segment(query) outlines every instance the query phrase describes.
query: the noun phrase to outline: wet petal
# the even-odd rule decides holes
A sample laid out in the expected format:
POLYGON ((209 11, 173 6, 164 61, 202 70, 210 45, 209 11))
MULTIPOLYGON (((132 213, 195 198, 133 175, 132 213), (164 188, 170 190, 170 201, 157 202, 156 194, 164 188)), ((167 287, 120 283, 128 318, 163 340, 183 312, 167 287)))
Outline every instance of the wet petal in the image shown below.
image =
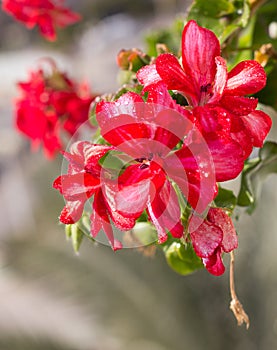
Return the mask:
POLYGON ((67 224, 72 224, 76 222, 81 218, 84 206, 84 201, 82 200, 78 200, 74 201, 68 201, 66 205, 63 209, 60 215, 59 219, 62 223, 67 224))
POLYGON ((191 240, 195 251, 198 256, 202 258, 207 258, 213 255, 216 248, 220 246, 223 238, 223 234, 222 230, 218 226, 211 223, 206 220, 203 220, 203 223, 194 231, 190 233, 191 240))
POLYGON ((162 80, 160 76, 157 71, 155 63, 150 65, 147 65, 141 68, 137 73, 137 78, 140 84, 144 85, 144 89, 147 88, 153 84, 155 85, 161 82, 162 80))
POLYGON ((185 73, 178 60, 174 55, 170 54, 163 54, 158 56, 156 62, 156 68, 158 73, 164 82, 170 90, 176 90, 180 91, 184 93, 184 95, 190 95, 188 96, 194 95, 193 84, 185 73))
POLYGON ((202 258, 203 263, 207 270, 212 274, 216 276, 218 276, 222 275, 225 271, 225 267, 222 260, 220 247, 218 248, 213 255, 207 258, 202 258))
POLYGON ((147 209, 151 219, 153 223, 157 229, 159 240, 163 241, 164 237, 165 229, 171 233, 173 237, 180 238, 183 236, 184 229, 180 221, 181 213, 177 195, 175 191, 169 181, 167 180, 161 190, 157 192, 154 198, 148 205, 147 209))
MULTIPOLYGON (((206 87, 214 82, 216 71, 215 57, 220 56, 220 44, 217 38, 213 32, 207 29, 200 27, 195 21, 191 20, 186 25, 183 31, 182 40, 182 64, 187 75, 191 77, 196 92, 200 93, 201 87, 206 87)), ((219 92, 221 90, 218 77, 217 83, 219 92)))
POLYGON ((209 212, 208 213, 208 220, 212 223, 220 227, 223 233, 222 247, 224 251, 228 253, 237 248, 238 244, 237 234, 236 233, 232 220, 226 213, 223 209, 219 208, 210 208, 209 212))
POLYGON ((70 175, 64 175, 60 176, 54 181, 53 186, 55 189, 59 190, 66 200, 73 201, 79 199, 89 198, 96 190, 100 185, 100 180, 87 173, 77 173, 70 175))
POLYGON ((215 169, 216 179, 218 182, 230 180, 235 178, 239 175, 243 168, 244 164, 244 154, 243 150, 240 145, 231 139, 225 136, 222 136, 211 134, 206 135, 206 140, 209 148, 212 155, 215 169))
POLYGON ((252 140, 253 146, 258 147, 262 147, 264 141, 267 135, 270 130, 272 124, 272 120, 271 119, 267 114, 262 111, 258 110, 257 110, 241 117, 246 129, 247 134, 248 133, 252 140))
POLYGON ((228 75, 228 79, 226 87, 223 94, 243 96, 244 95, 253 94, 261 90, 265 86, 266 82, 266 75, 264 70, 262 66, 257 62, 253 60, 247 60, 239 63, 230 71, 228 75))

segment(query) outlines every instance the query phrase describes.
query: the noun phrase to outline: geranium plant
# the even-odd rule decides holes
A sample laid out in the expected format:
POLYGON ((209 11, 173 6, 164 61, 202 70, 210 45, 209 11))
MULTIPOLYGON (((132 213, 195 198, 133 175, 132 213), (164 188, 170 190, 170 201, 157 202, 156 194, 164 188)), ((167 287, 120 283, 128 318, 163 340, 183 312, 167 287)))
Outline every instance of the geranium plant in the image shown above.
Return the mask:
MULTIPOLYGON (((47 155, 52 157, 61 150, 68 167, 54 182, 52 186, 61 193, 66 203, 58 219, 66 226, 66 235, 72 239, 74 248, 77 252, 83 237, 109 245, 114 250, 152 245, 162 248, 170 268, 184 275, 205 267, 209 273, 218 276, 226 272, 222 257, 230 252, 230 285, 232 300, 230 306, 240 325, 244 322, 249 326, 249 319, 236 295, 234 284, 234 251, 238 246, 238 238, 233 221, 234 207, 246 207, 251 214, 256 204, 259 183, 269 174, 277 171, 277 144, 265 140, 271 128, 272 118, 263 111, 263 102, 275 107, 277 99, 269 103, 267 98, 261 91, 276 72, 275 42, 269 36, 262 39, 256 35, 260 30, 258 12, 265 1, 216 1, 195 0, 186 16, 163 35, 156 33, 147 37, 148 47, 144 53, 141 49, 120 50, 117 58, 122 86, 112 95, 93 96, 87 86, 76 84, 51 61, 49 74, 40 69, 30 73, 30 81, 18 83, 22 95, 15 101, 16 126, 36 145, 41 143, 47 155), (241 177, 241 187, 237 196, 230 190, 224 188, 224 182, 241 177), (61 130, 74 138, 66 148, 60 137, 61 130), (90 129, 91 138, 85 139, 79 131, 80 126, 90 129)), ((55 39, 53 26, 69 24, 80 18, 54 1, 27 2, 23 1, 3 1, 3 8, 29 27, 38 24, 42 35, 51 40, 55 39)))

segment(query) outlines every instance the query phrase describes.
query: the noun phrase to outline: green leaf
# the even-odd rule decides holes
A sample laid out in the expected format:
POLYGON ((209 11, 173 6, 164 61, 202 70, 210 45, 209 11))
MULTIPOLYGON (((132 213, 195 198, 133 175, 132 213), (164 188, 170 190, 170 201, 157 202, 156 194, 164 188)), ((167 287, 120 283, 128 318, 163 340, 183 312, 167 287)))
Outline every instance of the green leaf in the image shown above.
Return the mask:
POLYGON ((259 158, 249 161, 246 165, 243 171, 241 181, 241 186, 240 191, 238 197, 237 205, 248 207, 247 211, 250 215, 253 212, 256 206, 258 197, 259 197, 261 191, 262 183, 270 174, 277 173, 277 143, 271 142, 266 142, 260 150, 259 154, 259 158))
POLYGON ((227 209, 232 212, 234 209, 237 203, 237 199, 233 192, 233 191, 220 187, 218 189, 218 193, 214 201, 217 207, 220 207, 224 209, 227 209))
POLYGON ((246 27, 250 18, 250 9, 248 1, 246 0, 231 1, 227 0, 195 0, 190 8, 187 20, 193 19, 197 21, 198 24, 211 30, 216 34, 219 39, 222 45, 230 36, 234 34, 237 29, 246 27))
POLYGON ((79 251, 80 246, 83 239, 84 234, 82 229, 80 229, 79 225, 78 227, 78 223, 71 225, 71 235, 72 245, 75 252, 76 253, 80 252, 79 251))
POLYGON ((191 245, 192 244, 188 244, 184 245, 178 242, 173 242, 171 245, 164 247, 165 256, 168 264, 174 271, 182 275, 187 275, 199 269, 204 268, 201 260, 195 253, 191 245))
POLYGON ((136 222, 135 226, 132 228, 131 232, 134 236, 136 241, 138 242, 142 245, 148 245, 153 243, 157 241, 157 234, 156 230, 153 225, 148 222, 136 222))
POLYGON ((257 95, 258 98, 261 103, 271 106, 276 109, 277 109, 277 97, 276 93, 277 87, 277 63, 271 67, 273 68, 269 75, 268 75, 266 87, 260 91, 257 95))
POLYGON ((155 57, 158 55, 157 48, 157 44, 164 43, 173 54, 178 55, 180 48, 180 44, 182 35, 182 31, 184 26, 184 19, 179 19, 177 18, 172 27, 163 29, 156 31, 152 31, 146 34, 144 39, 147 46, 147 52, 149 56, 155 57))
POLYGON ((118 172, 118 174, 123 167, 124 167, 125 163, 119 156, 122 153, 118 151, 108 151, 99 161, 100 165, 104 168, 107 169, 111 169, 119 171, 118 172))
POLYGON ((201 14, 201 16, 216 18, 221 18, 219 17, 225 16, 234 12, 235 10, 235 6, 233 5, 233 1, 225 0, 195 0, 190 10, 190 17, 192 12, 196 14, 201 14))

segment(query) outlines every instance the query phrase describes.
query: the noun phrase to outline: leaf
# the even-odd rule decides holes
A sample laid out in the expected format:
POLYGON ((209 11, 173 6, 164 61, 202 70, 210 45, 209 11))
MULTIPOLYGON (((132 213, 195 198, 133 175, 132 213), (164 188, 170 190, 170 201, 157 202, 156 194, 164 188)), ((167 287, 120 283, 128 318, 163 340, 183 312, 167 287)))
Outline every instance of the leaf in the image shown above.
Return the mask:
POLYGON ((249 4, 247 0, 232 1, 226 0, 195 0, 190 8, 187 20, 193 19, 197 21, 198 24, 211 30, 216 34, 222 44, 239 28, 243 28, 247 25, 250 18, 250 9, 249 4))
POLYGON ((195 253, 193 249, 191 244, 187 244, 186 246, 181 243, 177 242, 173 242, 172 244, 164 248, 165 255, 168 265, 176 272, 182 275, 187 275, 199 269, 204 268, 201 260, 195 253))
POLYGON ((218 193, 214 201, 217 207, 224 208, 222 209, 227 209, 232 212, 234 209, 237 203, 237 199, 233 192, 233 191, 220 187, 218 189, 218 193))
POLYGON ((266 142, 260 150, 259 154, 259 158, 248 162, 245 168, 242 173, 241 184, 240 192, 239 192, 237 205, 248 207, 247 211, 250 215, 253 212, 256 206, 258 197, 259 197, 261 191, 262 183, 270 174, 277 173, 277 143, 271 142, 266 142))
POLYGON ((272 70, 268 76, 266 85, 257 95, 258 98, 261 103, 271 106, 276 109, 277 109, 277 98, 276 94, 277 84, 277 63, 275 63, 272 70))
POLYGON ((79 228, 78 223, 71 225, 71 239, 73 248, 75 252, 76 253, 80 252, 79 251, 80 246, 83 239, 84 234, 82 230, 79 228))
POLYGON ((147 46, 147 51, 148 55, 156 57, 158 56, 157 45, 161 43, 166 45, 172 53, 177 55, 180 49, 180 45, 183 27, 184 27, 184 23, 183 19, 179 19, 177 18, 172 27, 166 29, 162 29, 157 31, 152 31, 146 34, 144 39, 147 46))

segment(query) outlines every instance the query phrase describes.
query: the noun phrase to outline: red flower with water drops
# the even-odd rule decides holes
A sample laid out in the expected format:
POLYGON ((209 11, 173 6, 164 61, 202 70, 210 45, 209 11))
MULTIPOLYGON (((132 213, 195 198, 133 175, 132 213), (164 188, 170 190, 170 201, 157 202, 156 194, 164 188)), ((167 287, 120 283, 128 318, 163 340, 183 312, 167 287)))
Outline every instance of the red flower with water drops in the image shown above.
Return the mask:
POLYGON ((156 228, 160 244, 167 239, 167 232, 171 233, 173 237, 180 238, 183 234, 183 227, 180 221, 180 207, 176 193, 171 183, 172 179, 178 185, 190 205, 198 212, 202 212, 213 199, 216 193, 216 185, 209 150, 200 134, 195 131, 189 119, 190 113, 175 103, 170 96, 165 86, 160 84, 157 88, 149 92, 146 103, 140 95, 130 92, 123 95, 116 102, 99 102, 96 108, 97 118, 103 138, 118 150, 129 156, 128 166, 118 178, 118 187, 114 194, 115 208, 125 217, 137 220, 142 213, 146 209, 149 218, 156 228), (177 144, 182 144, 180 148, 176 149, 177 144), (186 135, 186 142, 182 142, 186 135))
POLYGON ((219 276, 224 273, 225 269, 222 260, 222 253, 228 253, 237 248, 238 244, 237 235, 231 219, 222 208, 210 208, 206 219, 200 224, 195 231, 192 224, 191 227, 190 237, 196 254, 201 258, 206 268, 211 274, 219 276))
POLYGON ((258 62, 251 60, 241 62, 228 73, 225 60, 220 56, 220 44, 214 33, 207 29, 198 26, 196 22, 192 20, 187 23, 183 31, 182 40, 182 66, 173 54, 163 54, 158 56, 155 64, 143 67, 137 74, 138 80, 147 88, 151 87, 164 82, 169 90, 176 90, 185 96, 189 105, 187 108, 192 110, 195 118, 195 122, 205 138, 213 155, 218 155, 217 159, 222 159, 218 164, 215 158, 216 177, 218 181, 225 181, 236 177, 242 170, 244 161, 249 155, 254 147, 261 147, 265 138, 271 128, 271 118, 263 112, 256 110, 258 100, 253 98, 245 97, 245 95, 254 94, 263 88, 266 83, 266 76, 263 68, 258 62), (230 159, 226 164, 223 159, 230 159))
POLYGON ((112 248, 115 250, 122 248, 122 244, 114 238, 111 222, 119 229, 124 231, 129 230, 136 224, 134 219, 124 217, 119 213, 115 209, 107 194, 112 192, 114 186, 113 182, 110 178, 108 171, 102 168, 99 163, 99 160, 114 148, 110 146, 102 145, 96 145, 85 141, 81 141, 73 144, 70 149, 70 152, 64 152, 64 157, 69 161, 68 173, 60 176, 54 181, 53 187, 61 192, 67 202, 61 213, 60 217, 60 221, 65 224, 72 224, 78 222, 83 213, 85 204, 89 199, 93 199, 92 207, 92 211, 90 219, 91 223, 91 235, 95 238, 102 229, 104 231, 112 248))
POLYGON ((53 157, 55 153, 63 148, 62 139, 62 133, 64 132, 68 135, 74 135, 81 124, 88 120, 89 107, 94 97, 86 84, 76 84, 73 80, 69 79, 65 73, 60 72, 52 61, 50 73, 45 73, 43 69, 39 69, 30 73, 29 81, 17 83, 21 95, 16 101, 15 108, 16 128, 30 139, 34 148, 38 147, 41 143, 47 157, 53 157))
POLYGON ((56 41, 56 28, 62 28, 80 21, 81 17, 78 13, 73 12, 62 4, 65 2, 62 0, 2 0, 2 9, 6 12, 14 17, 19 21, 25 24, 28 29, 33 29, 36 25, 39 28, 41 35, 50 41, 56 41))

